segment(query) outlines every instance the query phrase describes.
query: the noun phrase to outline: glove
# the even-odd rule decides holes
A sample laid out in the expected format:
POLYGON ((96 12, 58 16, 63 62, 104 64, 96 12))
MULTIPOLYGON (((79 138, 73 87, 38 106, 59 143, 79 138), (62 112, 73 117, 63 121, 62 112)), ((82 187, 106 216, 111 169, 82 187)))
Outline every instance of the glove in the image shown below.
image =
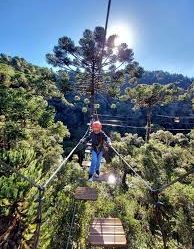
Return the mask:
POLYGON ((85 139, 83 137, 80 141, 80 143, 84 143, 85 141, 85 139))
POLYGON ((108 146, 111 147, 112 145, 111 141, 110 143, 109 141, 108 146))

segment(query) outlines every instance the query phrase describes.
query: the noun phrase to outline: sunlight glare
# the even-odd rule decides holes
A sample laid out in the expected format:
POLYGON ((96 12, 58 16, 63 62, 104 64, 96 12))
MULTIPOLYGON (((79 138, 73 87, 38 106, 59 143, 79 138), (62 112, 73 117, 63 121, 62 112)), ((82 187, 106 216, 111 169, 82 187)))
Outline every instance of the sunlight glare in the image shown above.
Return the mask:
POLYGON ((114 175, 112 174, 110 174, 108 178, 108 183, 111 184, 115 184, 116 183, 116 179, 114 175))
POLYGON ((115 39, 115 46, 117 46, 121 43, 128 43, 126 44, 130 47, 128 48, 132 48, 134 40, 133 33, 133 31, 131 27, 125 24, 116 24, 118 25, 113 25, 109 27, 108 32, 108 34, 109 36, 115 34, 119 36, 115 39))

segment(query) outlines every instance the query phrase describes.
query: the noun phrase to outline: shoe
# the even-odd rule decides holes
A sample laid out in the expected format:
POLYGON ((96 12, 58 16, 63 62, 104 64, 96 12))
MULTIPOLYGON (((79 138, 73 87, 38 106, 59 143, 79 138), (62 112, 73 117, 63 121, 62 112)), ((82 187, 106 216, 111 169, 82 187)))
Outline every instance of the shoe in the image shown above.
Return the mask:
POLYGON ((90 175, 89 173, 88 181, 91 182, 93 181, 93 175, 90 175))
POLYGON ((96 178, 99 178, 100 173, 98 169, 94 175, 96 178))
POLYGON ((95 173, 94 176, 95 178, 99 178, 99 175, 95 173))
POLYGON ((88 180, 88 182, 92 182, 93 181, 93 177, 90 177, 88 180))

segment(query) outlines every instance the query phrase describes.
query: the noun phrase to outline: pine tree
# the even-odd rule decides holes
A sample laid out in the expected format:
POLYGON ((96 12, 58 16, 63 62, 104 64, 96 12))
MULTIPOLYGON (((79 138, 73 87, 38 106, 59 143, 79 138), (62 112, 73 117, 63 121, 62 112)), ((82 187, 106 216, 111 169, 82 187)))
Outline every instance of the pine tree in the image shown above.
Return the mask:
POLYGON ((119 84, 119 82, 124 82, 124 76, 127 74, 129 78, 140 77, 143 71, 143 70, 133 58, 134 55, 132 49, 128 48, 126 43, 121 44, 116 48, 114 44, 117 35, 112 35, 105 39, 105 30, 101 27, 96 27, 93 31, 86 29, 83 33, 83 37, 79 40, 79 44, 77 47, 72 40, 66 36, 59 38, 58 43, 54 48, 52 53, 46 55, 47 62, 68 72, 74 72, 76 83, 76 89, 79 89, 82 94, 84 93, 89 95, 91 99, 91 113, 95 112, 94 111, 95 100, 97 91, 104 90, 106 91, 112 87, 113 88, 119 84))

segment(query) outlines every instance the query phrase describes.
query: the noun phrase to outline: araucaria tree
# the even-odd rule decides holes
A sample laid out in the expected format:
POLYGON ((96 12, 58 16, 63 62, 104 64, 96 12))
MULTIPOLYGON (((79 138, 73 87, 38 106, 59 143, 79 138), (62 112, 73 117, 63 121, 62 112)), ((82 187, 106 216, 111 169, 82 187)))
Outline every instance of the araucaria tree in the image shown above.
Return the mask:
POLYGON ((112 35, 106 38, 105 35, 105 31, 103 27, 96 27, 93 31, 86 29, 83 33, 83 37, 79 40, 79 44, 75 45, 71 39, 65 36, 58 39, 58 44, 54 46, 53 53, 46 54, 47 61, 55 67, 63 68, 67 72, 75 71, 76 90, 82 94, 89 95, 90 99, 91 114, 94 114, 95 99, 97 91, 108 91, 111 87, 115 88, 115 84, 120 83, 124 81, 124 76, 128 75, 128 79, 133 78, 140 77, 143 71, 143 70, 133 58, 134 54, 133 52, 126 43, 122 43, 118 46, 115 46, 115 40, 117 35, 112 35))
POLYGON ((164 86, 159 84, 145 85, 147 84, 140 84, 136 86, 136 87, 128 89, 127 92, 128 98, 133 101, 134 105, 139 108, 145 108, 147 113, 146 137, 146 141, 150 141, 149 140, 151 129, 151 121, 152 111, 154 107, 159 106, 162 104, 168 104, 176 100, 183 91, 174 84, 169 84, 164 86))

